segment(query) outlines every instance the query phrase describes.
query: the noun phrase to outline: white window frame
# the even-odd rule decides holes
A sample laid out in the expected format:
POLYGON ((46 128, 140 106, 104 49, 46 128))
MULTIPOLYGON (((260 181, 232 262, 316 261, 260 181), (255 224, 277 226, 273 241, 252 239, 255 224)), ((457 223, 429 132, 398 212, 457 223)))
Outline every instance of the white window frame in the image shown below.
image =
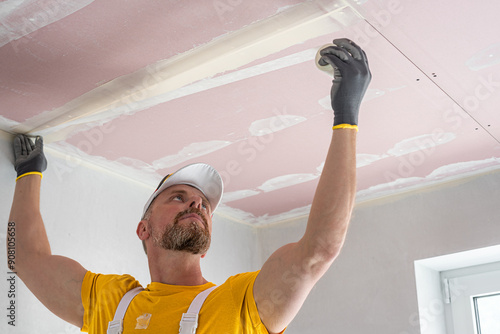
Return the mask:
POLYGON ((446 326, 449 334, 467 334, 476 333, 477 328, 476 323, 475 312, 473 304, 473 297, 493 293, 500 291, 500 261, 487 264, 479 265, 440 272, 442 282, 447 282, 443 288, 454 293, 446 293, 449 297, 444 303, 446 322, 446 326))
MULTIPOLYGON (((488 266, 480 267, 483 265, 500 262, 500 245, 473 250, 420 260, 414 262, 419 312, 419 318, 421 334, 460 334, 454 332, 453 326, 448 319, 452 318, 451 306, 449 305, 450 299, 454 299, 464 293, 463 287, 452 283, 449 288, 445 289, 445 281, 443 281, 443 277, 450 274, 465 273, 467 276, 471 271, 467 272, 465 268, 469 267, 473 274, 478 271, 488 269, 488 266)), ((493 264, 490 268, 495 269, 498 264, 493 264)), ((469 333, 473 333, 469 329, 469 333)))

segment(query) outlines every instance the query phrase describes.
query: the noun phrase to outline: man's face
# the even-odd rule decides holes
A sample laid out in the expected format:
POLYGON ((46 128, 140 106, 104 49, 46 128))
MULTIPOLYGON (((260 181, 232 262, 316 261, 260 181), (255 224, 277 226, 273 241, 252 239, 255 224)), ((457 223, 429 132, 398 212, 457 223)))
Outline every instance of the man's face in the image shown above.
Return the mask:
POLYGON ((148 218, 148 225, 154 246, 160 247, 168 250, 183 251, 195 254, 205 254, 210 246, 211 232, 211 210, 209 202, 199 190, 193 187, 186 185, 176 185, 166 189, 157 197, 153 203, 151 213, 148 218))

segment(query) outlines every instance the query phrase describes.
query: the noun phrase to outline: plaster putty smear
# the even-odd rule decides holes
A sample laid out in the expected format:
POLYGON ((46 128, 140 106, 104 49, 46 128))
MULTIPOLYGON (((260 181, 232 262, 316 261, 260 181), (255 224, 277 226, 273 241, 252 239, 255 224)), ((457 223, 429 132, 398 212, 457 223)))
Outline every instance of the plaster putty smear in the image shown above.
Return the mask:
POLYGON ((368 154, 356 154, 356 168, 367 166, 375 162, 383 159, 388 157, 387 155, 383 154, 384 155, 368 154))
POLYGON ((250 134, 254 136, 263 136, 267 135, 271 133, 277 132, 305 121, 308 120, 304 117, 296 115, 280 115, 269 118, 253 121, 249 128, 250 134))
POLYGON ((462 178, 492 171, 500 169, 500 158, 493 157, 488 159, 473 161, 454 163, 440 167, 436 169, 425 177, 414 177, 400 178, 389 182, 376 185, 364 190, 358 191, 357 196, 357 202, 365 201, 390 195, 398 194, 398 192, 404 192, 422 188, 424 186, 432 186, 462 178))
POLYGON ((250 197, 257 195, 263 192, 269 192, 303 183, 311 181, 316 179, 320 177, 322 171, 324 166, 324 161, 321 165, 316 168, 317 172, 313 173, 291 174, 283 175, 270 179, 266 181, 261 185, 256 188, 259 190, 253 189, 247 189, 230 192, 224 194, 223 202, 225 203, 250 197))
POLYGON ((116 161, 111 161, 101 156, 96 156, 88 154, 76 147, 63 141, 49 144, 44 146, 45 153, 53 155, 61 160, 49 164, 48 168, 52 169, 58 179, 62 180, 62 177, 66 174, 75 172, 75 168, 82 165, 90 169, 99 170, 104 170, 110 173, 123 177, 143 186, 154 189, 157 185, 164 175, 160 175, 150 166, 138 160, 134 160, 137 163, 133 164, 133 159, 121 158, 116 161), (123 164, 124 160, 128 164, 123 164))
POLYGON ((0 9, 0 22, 3 22, 0 26, 0 47, 17 40, 71 14, 92 3, 94 0, 74 0, 70 1, 58 0, 8 0, 1 2, 0 9))
POLYGON ((255 226, 270 226, 271 224, 275 224, 282 223, 288 220, 295 219, 302 217, 307 217, 310 211, 311 205, 309 205, 291 210, 290 211, 275 215, 267 215, 256 216, 252 214, 242 210, 234 208, 224 205, 223 205, 216 211, 218 215, 225 217, 230 220, 246 225, 255 226))
POLYGON ((491 45, 475 54, 466 62, 466 66, 471 70, 476 71, 496 65, 500 63, 500 42, 495 44, 491 45))
POLYGON ((163 169, 175 166, 183 163, 191 159, 197 158, 219 150, 231 144, 232 143, 228 141, 215 140, 203 142, 193 143, 185 147, 175 155, 170 155, 159 159, 154 161, 153 164, 154 169, 157 170, 163 169))
POLYGON ((319 177, 319 175, 313 174, 287 174, 289 175, 284 175, 268 180, 257 188, 265 192, 268 192, 283 188, 289 187, 295 185, 313 180, 319 177))
POLYGON ((262 192, 258 191, 249 189, 244 189, 246 190, 239 190, 231 192, 228 192, 224 193, 223 199, 222 201, 223 203, 227 203, 238 200, 254 196, 259 194, 262 192))
POLYGON ((433 148, 437 146, 445 144, 452 141, 456 138, 456 134, 448 132, 449 133, 442 133, 438 135, 434 134, 427 134, 405 139, 395 144, 393 148, 389 149, 387 153, 393 156, 401 156, 406 155, 410 153, 425 150, 429 151, 433 148))

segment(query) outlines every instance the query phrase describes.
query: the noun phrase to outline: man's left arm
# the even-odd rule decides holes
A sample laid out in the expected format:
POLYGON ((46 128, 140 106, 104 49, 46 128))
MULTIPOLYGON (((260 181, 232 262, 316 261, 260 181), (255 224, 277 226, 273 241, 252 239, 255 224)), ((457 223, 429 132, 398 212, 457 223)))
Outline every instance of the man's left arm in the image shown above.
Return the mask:
POLYGON ((365 54, 357 45, 346 39, 334 40, 335 45, 322 52, 323 59, 334 67, 335 75, 332 88, 332 106, 335 117, 331 142, 322 173, 313 200, 305 234, 298 242, 285 245, 272 254, 263 266, 254 284, 254 296, 261 320, 270 333, 279 333, 293 320, 314 285, 325 273, 338 255, 343 245, 355 201, 356 187, 356 150, 357 116, 360 104, 371 78, 365 54))

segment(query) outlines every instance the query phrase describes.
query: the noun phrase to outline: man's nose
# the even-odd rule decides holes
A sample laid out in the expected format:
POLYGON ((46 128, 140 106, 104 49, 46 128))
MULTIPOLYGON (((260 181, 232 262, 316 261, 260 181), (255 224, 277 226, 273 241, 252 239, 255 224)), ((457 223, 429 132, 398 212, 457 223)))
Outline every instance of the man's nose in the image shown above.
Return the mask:
POLYGON ((190 203, 190 207, 194 207, 201 210, 202 208, 202 201, 201 197, 196 196, 192 198, 190 203))

